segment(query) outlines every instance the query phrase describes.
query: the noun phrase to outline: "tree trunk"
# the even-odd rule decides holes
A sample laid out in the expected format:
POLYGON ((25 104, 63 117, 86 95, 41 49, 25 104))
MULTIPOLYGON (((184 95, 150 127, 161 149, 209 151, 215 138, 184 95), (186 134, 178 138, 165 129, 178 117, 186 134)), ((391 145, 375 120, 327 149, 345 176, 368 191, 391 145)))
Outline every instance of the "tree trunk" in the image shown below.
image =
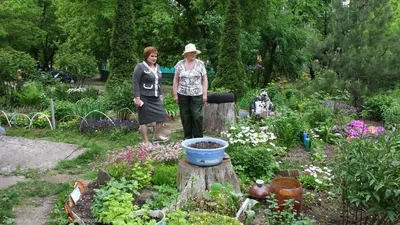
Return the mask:
POLYGON ((190 164, 185 157, 179 162, 178 169, 178 187, 180 194, 175 206, 182 207, 186 206, 188 202, 192 199, 201 200, 204 192, 210 190, 211 185, 214 183, 227 183, 231 184, 234 191, 236 192, 240 192, 240 187, 239 183, 240 181, 233 168, 230 159, 226 159, 222 161, 219 165, 208 167, 201 167, 194 165, 190 164))
POLYGON ((236 124, 235 105, 235 103, 231 102, 227 102, 229 103, 208 103, 204 105, 203 128, 206 131, 212 133, 216 133, 218 134, 224 131, 228 131, 228 121, 232 121, 232 124, 236 124))

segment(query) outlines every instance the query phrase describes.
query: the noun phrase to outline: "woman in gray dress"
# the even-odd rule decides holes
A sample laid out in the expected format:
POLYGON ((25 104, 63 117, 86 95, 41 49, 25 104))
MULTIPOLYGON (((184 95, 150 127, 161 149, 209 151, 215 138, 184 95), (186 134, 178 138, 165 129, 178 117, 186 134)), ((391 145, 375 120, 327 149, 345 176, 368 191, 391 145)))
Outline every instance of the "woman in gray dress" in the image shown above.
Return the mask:
POLYGON ((158 52, 154 47, 146 47, 144 50, 144 61, 136 65, 133 74, 133 83, 134 101, 138 109, 139 124, 140 124, 139 130, 143 138, 144 143, 149 143, 147 135, 147 124, 156 122, 153 139, 153 141, 164 141, 168 138, 161 136, 162 123, 166 120, 167 115, 162 103, 163 99, 162 95, 161 82, 162 76, 159 65, 156 63, 158 52))

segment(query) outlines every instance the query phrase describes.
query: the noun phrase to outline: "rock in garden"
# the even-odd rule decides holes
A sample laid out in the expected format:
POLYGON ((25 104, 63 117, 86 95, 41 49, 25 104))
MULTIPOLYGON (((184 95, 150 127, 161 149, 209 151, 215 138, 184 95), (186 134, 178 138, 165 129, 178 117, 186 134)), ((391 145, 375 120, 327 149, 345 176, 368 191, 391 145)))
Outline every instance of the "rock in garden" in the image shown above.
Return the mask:
POLYGON ((0 136, 3 136, 4 135, 5 137, 6 133, 6 132, 4 128, 0 126, 0 136))

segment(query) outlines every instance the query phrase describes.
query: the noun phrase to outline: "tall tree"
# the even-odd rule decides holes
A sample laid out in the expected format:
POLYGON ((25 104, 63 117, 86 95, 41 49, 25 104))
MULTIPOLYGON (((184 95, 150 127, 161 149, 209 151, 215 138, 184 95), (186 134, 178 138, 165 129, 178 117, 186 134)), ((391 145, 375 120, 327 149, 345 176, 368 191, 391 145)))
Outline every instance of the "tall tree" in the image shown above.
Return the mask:
POLYGON ((240 17, 239 0, 230 0, 228 3, 224 25, 222 35, 220 40, 219 59, 218 63, 217 76, 213 82, 212 81, 212 86, 217 87, 222 87, 226 88, 231 91, 235 94, 236 98, 240 98, 246 90, 246 82, 243 82, 243 78, 245 77, 244 66, 242 62, 240 48, 241 45, 240 40, 240 32, 241 26, 240 21, 240 17))
POLYGON ((32 0, 22 0, 20 1, 8 1, 0 2, 0 48, 4 48, 8 46, 16 50, 25 52, 29 52, 31 48, 38 47, 41 39, 44 35, 44 31, 40 29, 38 25, 40 20, 41 10, 37 5, 36 1, 32 0))
POLYGON ((110 47, 113 22, 116 6, 116 0, 79 1, 71 0, 52 0, 57 7, 56 14, 65 36, 64 35, 65 41, 57 44, 60 45, 60 52, 64 53, 73 54, 77 52, 81 52, 86 55, 92 55, 96 58, 99 69, 105 67, 110 56, 111 47, 110 47))
POLYGON ((134 65, 138 62, 138 58, 135 53, 135 43, 133 17, 132 10, 133 12, 133 4, 131 0, 117 0, 117 3, 113 29, 112 34, 111 46, 110 69, 110 76, 107 82, 107 89, 114 88, 122 83, 127 80, 131 78, 134 65))
MULTIPOLYGON (((372 91, 371 93, 394 86, 400 79, 398 71, 398 67, 400 60, 397 54, 399 52, 400 46, 398 39, 398 30, 391 28, 395 20, 392 6, 389 1, 384 1, 372 0, 368 1, 362 0, 352 0, 348 5, 344 5, 341 0, 333 0, 334 13, 333 18, 333 31, 332 36, 334 41, 331 47, 332 67, 339 75, 343 79, 350 81, 350 90, 352 90, 351 83, 359 82, 362 86, 367 87, 372 91)), ((355 96, 353 104, 359 104, 360 96, 355 96)), ((357 94, 357 90, 354 90, 353 94, 357 94)))
POLYGON ((304 51, 304 45, 308 32, 307 27, 303 25, 302 17, 300 17, 298 12, 292 8, 290 8, 286 1, 271 1, 268 6, 272 9, 268 12, 266 23, 262 24, 261 37, 261 48, 260 52, 263 59, 262 63, 266 69, 263 72, 263 85, 265 86, 272 80, 278 77, 284 77, 290 79, 294 79, 300 76, 303 66, 307 59, 307 52, 304 51))

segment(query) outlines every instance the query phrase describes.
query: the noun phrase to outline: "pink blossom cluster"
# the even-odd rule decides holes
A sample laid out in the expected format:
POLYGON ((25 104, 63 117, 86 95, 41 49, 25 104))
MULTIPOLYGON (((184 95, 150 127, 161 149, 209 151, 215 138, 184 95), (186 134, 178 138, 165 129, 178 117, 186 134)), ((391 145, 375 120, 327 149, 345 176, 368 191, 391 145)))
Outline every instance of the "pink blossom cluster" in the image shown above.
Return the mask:
POLYGON ((135 149, 130 146, 127 146, 127 150, 125 151, 120 154, 120 158, 124 161, 125 161, 129 164, 132 165, 137 162, 142 166, 146 164, 147 162, 146 160, 148 156, 148 153, 145 151, 141 149, 135 149))
POLYGON ((382 126, 369 126, 362 121, 360 120, 355 120, 348 124, 345 131, 349 139, 353 138, 366 137, 367 137, 384 135, 386 131, 385 130, 382 126))
POLYGON ((148 144, 141 143, 135 147, 127 146, 127 149, 119 155, 119 160, 125 161, 131 165, 137 162, 141 165, 145 165, 149 161, 163 162, 175 160, 179 159, 179 157, 183 152, 181 145, 176 143, 162 144, 155 143, 157 144, 146 143, 148 144))
POLYGON ((173 143, 162 145, 161 145, 157 143, 155 144, 148 145, 146 146, 142 146, 146 149, 142 149, 145 150, 149 154, 149 158, 157 162, 164 162, 168 161, 177 160, 179 157, 183 152, 182 148, 180 144, 173 143))

